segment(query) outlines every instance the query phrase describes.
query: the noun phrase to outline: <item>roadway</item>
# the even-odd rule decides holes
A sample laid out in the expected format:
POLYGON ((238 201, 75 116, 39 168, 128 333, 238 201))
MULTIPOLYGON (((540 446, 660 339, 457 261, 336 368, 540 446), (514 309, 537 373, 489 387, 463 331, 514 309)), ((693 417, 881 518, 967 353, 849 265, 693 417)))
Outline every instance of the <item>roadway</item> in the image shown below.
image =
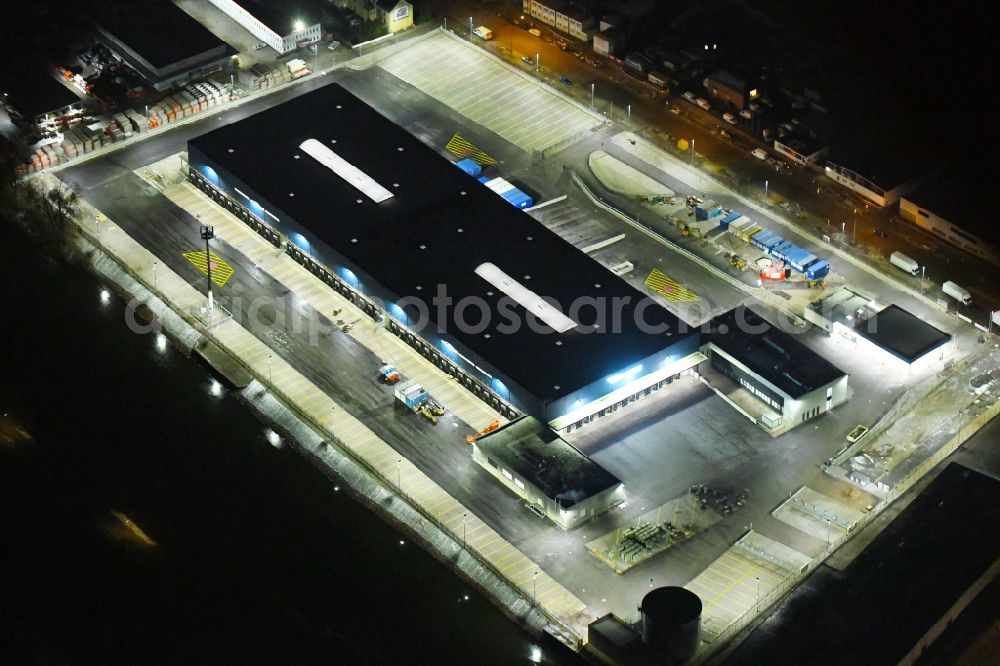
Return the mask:
POLYGON ((560 35, 533 17, 525 17, 544 33, 541 39, 508 21, 521 14, 497 2, 473 4, 463 0, 445 3, 448 24, 456 33, 464 36, 470 15, 476 25, 485 25, 494 32, 494 40, 485 47, 527 71, 534 69, 520 62, 520 57, 539 54, 543 77, 555 80, 562 74, 575 84, 567 92, 588 105, 592 83, 595 90, 595 110, 611 114, 616 121, 624 120, 629 105, 632 127, 670 144, 680 138, 694 140, 696 150, 706 166, 747 195, 763 197, 765 179, 770 202, 788 201, 801 207, 806 219, 800 222, 817 232, 833 235, 846 228, 843 238, 860 257, 869 254, 887 258, 892 251, 901 251, 927 265, 927 279, 938 284, 952 279, 972 291, 975 303, 969 314, 983 323, 989 310, 1000 308, 1000 283, 993 279, 998 267, 979 259, 898 218, 896 206, 886 209, 866 208, 863 199, 814 170, 796 166, 780 170, 749 155, 754 147, 764 147, 777 156, 770 147, 709 113, 683 100, 677 90, 668 96, 627 75, 612 62, 593 53, 589 45, 567 37, 573 47, 606 64, 598 70, 553 43, 560 35), (677 115, 668 112, 667 101, 681 111, 677 115), (732 137, 728 141, 718 133, 722 128, 732 137))

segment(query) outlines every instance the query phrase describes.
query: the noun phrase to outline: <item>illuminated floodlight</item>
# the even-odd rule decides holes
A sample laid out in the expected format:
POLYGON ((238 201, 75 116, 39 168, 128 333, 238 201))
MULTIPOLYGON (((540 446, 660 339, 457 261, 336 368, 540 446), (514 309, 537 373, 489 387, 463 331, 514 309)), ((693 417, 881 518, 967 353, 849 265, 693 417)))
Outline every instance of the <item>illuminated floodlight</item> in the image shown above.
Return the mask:
POLYGON ((107 305, 110 301, 110 292, 106 289, 102 288, 100 291, 100 297, 101 303, 107 305))
POLYGON ((222 393, 222 387, 221 383, 214 379, 213 379, 210 385, 210 393, 215 397, 219 397, 222 393))
POLYGON ((622 382, 624 380, 629 379, 639 374, 644 367, 640 364, 618 373, 616 373, 607 377, 607 382, 614 384, 622 382))
POLYGON ((277 433, 271 429, 267 429, 266 434, 267 439, 269 443, 276 448, 280 448, 282 443, 281 437, 277 433))
POLYGON ((301 20, 297 20, 296 22, 295 20, 294 27, 293 25, 295 31, 300 31, 304 30, 305 26, 304 24, 301 20))
POLYGON ((166 336, 162 333, 157 333, 156 338, 156 347, 159 352, 165 352, 167 347, 167 340, 166 336))

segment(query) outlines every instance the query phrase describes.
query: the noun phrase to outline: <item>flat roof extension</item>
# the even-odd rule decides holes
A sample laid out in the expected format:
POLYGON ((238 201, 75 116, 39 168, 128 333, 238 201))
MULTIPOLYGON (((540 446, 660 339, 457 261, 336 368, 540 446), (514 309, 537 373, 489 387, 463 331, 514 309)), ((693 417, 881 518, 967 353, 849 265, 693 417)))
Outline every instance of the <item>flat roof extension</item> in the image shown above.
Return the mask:
POLYGON ((843 377, 845 373, 797 340, 793 336, 774 327, 753 310, 744 306, 740 306, 709 321, 709 341, 793 398, 798 399, 810 392, 843 377))
MULTIPOLYGON (((287 217, 369 276, 391 294, 420 303, 438 327, 541 400, 554 400, 633 365, 698 332, 531 217, 513 206, 337 84, 331 84, 191 140, 192 163, 199 153, 253 190, 246 195, 269 202, 277 218, 287 217), (299 148, 307 139, 315 139, 395 195, 377 203, 299 148), (533 293, 553 300, 579 326, 558 334, 537 318, 529 319, 523 303, 510 307, 522 325, 510 326, 508 293, 533 293), (448 308, 442 322, 435 299, 439 285, 444 285, 454 305, 471 296, 484 307, 448 308), (482 274, 504 275, 514 280, 501 290, 482 274), (611 305, 620 302, 620 317, 614 316, 611 305), (602 311, 587 303, 607 304, 602 311), (491 263, 500 271, 483 271, 491 263), (661 329, 654 333, 642 324, 661 329)), ((406 308, 411 319, 417 310, 406 308)))
POLYGON ((892 304, 865 320, 854 325, 853 331, 876 345, 908 363, 912 363, 928 353, 950 341, 952 336, 940 330, 896 305, 892 304))
POLYGON ((162 69, 179 62, 205 54, 208 59, 214 59, 226 53, 235 54, 235 50, 172 2, 163 0, 150 4, 145 4, 100 20, 98 24, 106 32, 131 49, 154 67, 162 69))
POLYGON ((510 422, 476 441, 476 446, 490 458, 502 464, 567 509, 584 500, 620 484, 620 480, 563 439, 536 418, 528 416, 510 422))

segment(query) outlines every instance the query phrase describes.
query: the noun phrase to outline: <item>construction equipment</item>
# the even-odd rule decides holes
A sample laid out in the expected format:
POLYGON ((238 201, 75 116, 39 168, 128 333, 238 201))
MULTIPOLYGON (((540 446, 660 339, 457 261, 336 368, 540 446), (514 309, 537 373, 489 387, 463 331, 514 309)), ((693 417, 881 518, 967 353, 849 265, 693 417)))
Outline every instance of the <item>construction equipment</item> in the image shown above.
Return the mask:
POLYGON ((743 270, 746 266, 746 262, 743 258, 736 254, 729 255, 728 261, 729 265, 739 270, 743 270))
POLYGON ((384 382, 388 385, 395 385, 401 378, 400 374, 392 364, 385 364, 378 370, 384 382))
POLYGON ((807 282, 808 288, 813 288, 826 289, 827 285, 826 280, 808 280, 807 282))
POLYGON ((499 428, 500 424, 499 420, 494 420, 477 433, 466 436, 466 440, 469 444, 473 444, 477 440, 487 434, 499 428))

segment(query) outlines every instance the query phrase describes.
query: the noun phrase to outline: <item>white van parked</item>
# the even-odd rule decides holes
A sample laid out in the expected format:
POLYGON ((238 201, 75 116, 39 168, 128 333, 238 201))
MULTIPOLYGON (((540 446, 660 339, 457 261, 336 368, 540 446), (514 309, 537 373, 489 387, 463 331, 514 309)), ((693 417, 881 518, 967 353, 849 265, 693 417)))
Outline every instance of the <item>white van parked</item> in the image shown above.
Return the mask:
POLYGON ((766 160, 768 156, 767 152, 761 148, 756 148, 751 151, 751 155, 758 159, 762 160, 766 160))

